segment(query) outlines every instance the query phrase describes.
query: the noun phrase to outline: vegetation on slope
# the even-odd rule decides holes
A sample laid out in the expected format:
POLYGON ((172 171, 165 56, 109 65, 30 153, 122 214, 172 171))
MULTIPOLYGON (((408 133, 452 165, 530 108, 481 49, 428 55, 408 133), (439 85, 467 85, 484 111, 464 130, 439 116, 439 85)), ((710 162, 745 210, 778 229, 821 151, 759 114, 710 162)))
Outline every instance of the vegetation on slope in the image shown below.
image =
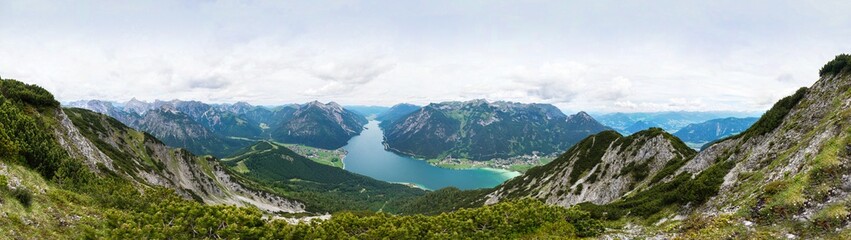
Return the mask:
POLYGON ((819 76, 824 76, 828 74, 839 74, 847 68, 851 67, 851 55, 847 54, 839 54, 835 58, 824 65, 819 71, 819 76))
POLYGON ((723 182, 723 178, 736 163, 729 160, 715 164, 693 178, 691 174, 685 173, 681 173, 668 182, 655 185, 648 189, 640 191, 635 194, 605 205, 598 205, 591 203, 583 203, 579 205, 581 209, 588 211, 597 219, 616 220, 624 216, 635 216, 647 219, 666 208, 683 206, 690 203, 697 205, 701 204, 711 197, 716 195, 720 186, 723 182))
POLYGON ((148 203, 144 212, 119 213, 114 211, 107 220, 106 226, 113 229, 108 233, 114 238, 144 238, 157 239, 170 238, 185 239, 189 238, 300 239, 502 239, 525 238, 568 238, 596 236, 604 230, 598 221, 590 218, 588 214, 579 210, 548 206, 538 201, 527 199, 474 209, 466 209, 434 216, 397 216, 381 213, 354 213, 348 212, 336 214, 329 220, 304 224, 292 225, 280 220, 266 221, 260 211, 252 209, 223 206, 206 206, 196 203, 174 198, 173 194, 155 192, 146 195, 146 199, 157 199, 148 203))
POLYGON ((745 140, 749 139, 749 138, 765 134, 779 127, 785 117, 798 102, 805 97, 808 89, 805 86, 796 91, 793 95, 785 97, 773 105, 771 109, 764 114, 760 119, 744 132, 739 135, 745 140))
POLYGON ((339 168, 318 163, 297 154, 282 144, 265 141, 261 141, 231 157, 221 161, 238 175, 261 184, 269 190, 299 201, 305 203, 308 211, 317 212, 334 212, 344 210, 359 210, 399 212, 402 204, 409 199, 425 194, 425 191, 407 186, 379 181, 371 178, 346 171, 339 168))

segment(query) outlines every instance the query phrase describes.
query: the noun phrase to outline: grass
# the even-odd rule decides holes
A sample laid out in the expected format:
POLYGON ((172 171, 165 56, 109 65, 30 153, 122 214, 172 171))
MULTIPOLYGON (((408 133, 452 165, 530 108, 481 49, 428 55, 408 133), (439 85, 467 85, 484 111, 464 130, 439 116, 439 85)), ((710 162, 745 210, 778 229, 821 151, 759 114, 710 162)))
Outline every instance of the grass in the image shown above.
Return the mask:
POLYGON ((341 168, 345 167, 344 166, 343 158, 345 157, 345 151, 341 149, 329 150, 318 148, 316 148, 298 144, 282 144, 300 155, 304 156, 313 161, 322 164, 335 167, 341 168))
POLYGON ((507 168, 504 164, 499 164, 494 160, 478 161, 467 159, 452 159, 458 162, 444 162, 438 158, 425 160, 433 166, 450 169, 462 169, 485 168, 491 168, 509 170, 523 173, 534 167, 544 165, 554 160, 554 157, 539 157, 536 163, 532 164, 508 164, 507 168))
POLYGON ((78 239, 91 238, 95 230, 90 226, 97 226, 99 219, 105 212, 95 207, 90 197, 55 187, 52 183, 46 181, 36 173, 23 167, 0 160, 0 165, 6 165, 6 171, 0 174, 0 178, 5 178, 8 182, 15 178, 20 180, 21 185, 15 190, 6 189, 6 182, 1 182, 4 189, 0 189, 0 213, 6 217, 0 217, 0 226, 1 238, 18 239, 78 239))
POLYGON ((245 165, 244 161, 241 161, 237 163, 236 167, 233 168, 236 172, 244 174, 250 172, 250 169, 245 165))

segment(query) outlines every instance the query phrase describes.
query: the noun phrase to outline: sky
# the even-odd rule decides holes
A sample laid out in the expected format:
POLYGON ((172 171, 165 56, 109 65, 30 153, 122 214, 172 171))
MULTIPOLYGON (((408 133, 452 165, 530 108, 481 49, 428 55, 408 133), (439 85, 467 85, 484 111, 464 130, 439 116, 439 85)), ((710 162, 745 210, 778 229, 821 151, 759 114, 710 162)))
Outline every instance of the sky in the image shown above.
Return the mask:
POLYGON ((64 102, 85 99, 126 101, 134 97, 144 101, 177 99, 221 103, 244 101, 258 105, 276 105, 314 101, 334 101, 344 105, 372 105, 389 106, 404 102, 417 104, 476 99, 550 103, 566 111, 619 112, 666 111, 765 111, 777 100, 817 81, 819 68, 836 55, 851 51, 851 1, 366 1, 27 1, 0 1, 0 76, 43 86, 64 102))

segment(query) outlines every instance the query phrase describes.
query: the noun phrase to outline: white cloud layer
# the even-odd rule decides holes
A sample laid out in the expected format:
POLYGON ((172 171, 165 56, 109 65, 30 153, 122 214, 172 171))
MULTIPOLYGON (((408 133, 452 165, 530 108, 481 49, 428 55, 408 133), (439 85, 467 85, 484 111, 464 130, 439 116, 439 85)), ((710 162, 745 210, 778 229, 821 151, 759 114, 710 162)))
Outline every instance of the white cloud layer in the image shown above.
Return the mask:
POLYGON ((281 2, 277 1, 166 1, 108 2, 2 1, 0 5, 0 75, 42 85, 65 101, 94 98, 121 101, 134 97, 145 100, 178 98, 215 102, 245 101, 266 105, 320 100, 352 104, 389 105, 401 102, 421 103, 478 98, 551 103, 570 111, 740 110, 744 111, 765 110, 778 99, 816 81, 819 67, 838 53, 851 52, 851 28, 851 1, 802 2, 718 1, 703 3, 676 1, 635 2, 609 1, 580 2, 562 1, 446 1, 442 2, 376 1, 281 2))

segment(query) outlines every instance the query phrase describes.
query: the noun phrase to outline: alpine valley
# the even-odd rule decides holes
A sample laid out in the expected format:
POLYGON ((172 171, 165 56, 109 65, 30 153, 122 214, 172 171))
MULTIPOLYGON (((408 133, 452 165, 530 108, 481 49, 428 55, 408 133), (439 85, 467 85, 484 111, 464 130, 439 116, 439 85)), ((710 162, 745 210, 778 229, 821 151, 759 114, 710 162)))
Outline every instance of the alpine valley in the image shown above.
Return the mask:
POLYGON ((817 82, 781 99, 757 119, 733 114, 672 112, 647 114, 607 113, 595 118, 584 112, 567 115, 553 105, 479 100, 433 103, 422 106, 400 104, 389 108, 356 106, 347 109, 333 102, 313 102, 272 107, 254 106, 247 103, 217 104, 178 100, 145 102, 134 99, 121 103, 96 100, 80 101, 62 105, 45 88, 11 79, 0 79, 0 237, 11 239, 539 239, 845 239, 851 236, 851 55, 841 54, 821 68, 817 82), (391 183, 345 170, 345 146, 368 126, 381 126, 386 150, 407 156, 443 161, 493 162, 502 159, 551 157, 532 165, 521 174, 491 188, 463 190, 453 187, 425 191, 412 183, 391 183), (680 120, 661 121, 660 115, 684 115, 680 120), (699 151, 682 140, 707 143, 699 151))

